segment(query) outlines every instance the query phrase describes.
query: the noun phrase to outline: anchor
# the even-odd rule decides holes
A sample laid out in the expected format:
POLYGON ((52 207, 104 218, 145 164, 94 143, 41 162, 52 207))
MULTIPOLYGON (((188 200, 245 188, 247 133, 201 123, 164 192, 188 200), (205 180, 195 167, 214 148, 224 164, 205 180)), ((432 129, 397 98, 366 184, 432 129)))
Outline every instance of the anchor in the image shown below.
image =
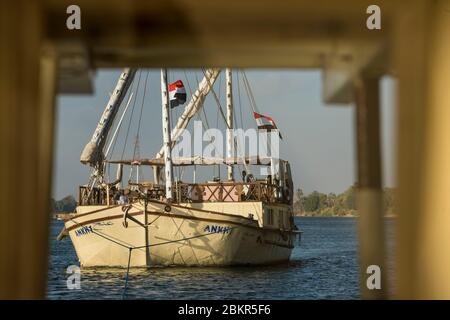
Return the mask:
POLYGON ((123 224, 124 228, 128 228, 128 223, 127 219, 128 219, 143 227, 143 228, 147 228, 147 225, 146 225, 142 223, 138 220, 129 214, 129 211, 132 207, 132 205, 127 205, 129 206, 123 206, 122 209, 123 213, 123 217, 122 226, 123 224))

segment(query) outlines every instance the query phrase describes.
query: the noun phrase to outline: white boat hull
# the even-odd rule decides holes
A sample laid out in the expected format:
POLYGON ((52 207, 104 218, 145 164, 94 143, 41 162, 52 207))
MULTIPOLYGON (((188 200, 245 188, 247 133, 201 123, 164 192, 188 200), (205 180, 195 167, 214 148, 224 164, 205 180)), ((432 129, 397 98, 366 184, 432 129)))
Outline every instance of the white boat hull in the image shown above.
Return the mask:
MULTIPOLYGON (((219 266, 271 264, 285 262, 289 260, 295 239, 295 232, 276 228, 262 227, 262 203, 251 204, 255 218, 248 218, 241 215, 189 207, 178 205, 170 206, 170 212, 164 211, 165 203, 150 203, 145 211, 143 203, 135 204, 128 210, 125 220, 126 206, 87 206, 78 208, 78 214, 65 222, 65 227, 70 236, 82 267, 102 266, 116 267, 137 267, 160 266, 219 266)), ((238 207, 242 210, 250 210, 248 203, 246 207, 238 207)), ((215 208, 222 208, 219 203, 215 208)))

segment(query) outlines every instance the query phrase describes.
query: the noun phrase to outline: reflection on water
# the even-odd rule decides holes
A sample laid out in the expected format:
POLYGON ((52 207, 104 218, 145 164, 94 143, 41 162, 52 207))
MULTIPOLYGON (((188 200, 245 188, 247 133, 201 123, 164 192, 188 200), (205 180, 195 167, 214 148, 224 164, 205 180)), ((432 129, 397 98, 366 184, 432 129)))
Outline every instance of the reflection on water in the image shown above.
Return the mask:
MULTIPOLYGON (((358 285, 356 219, 352 218, 296 218, 296 223, 304 232, 301 244, 294 249, 290 262, 283 265, 263 267, 249 267, 203 268, 199 267, 187 268, 174 267, 164 268, 163 267, 130 269, 126 299, 355 299, 359 298, 358 285)), ((48 290, 48 299, 121 299, 125 282, 126 269, 116 268, 95 268, 83 269, 81 275, 81 290, 68 290, 66 284, 66 267, 78 263, 77 258, 69 238, 59 242, 55 239, 62 226, 62 222, 54 221, 52 225, 51 251, 48 290)))

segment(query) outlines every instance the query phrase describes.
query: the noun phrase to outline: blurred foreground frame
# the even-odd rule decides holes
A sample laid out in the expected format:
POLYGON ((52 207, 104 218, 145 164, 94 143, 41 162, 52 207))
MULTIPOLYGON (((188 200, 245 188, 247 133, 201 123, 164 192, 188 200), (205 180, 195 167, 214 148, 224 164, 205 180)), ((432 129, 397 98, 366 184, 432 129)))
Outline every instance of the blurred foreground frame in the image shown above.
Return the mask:
POLYGON ((73 2, 61 0, 34 1, 17 0, 0 2, 0 63, 1 129, 0 186, 0 298, 19 299, 45 298, 48 257, 51 179, 53 152, 55 98, 57 94, 92 94, 92 76, 96 68, 151 67, 256 67, 319 68, 323 70, 323 101, 335 104, 353 102, 356 108, 355 119, 358 172, 359 252, 362 299, 402 298, 450 299, 450 195, 450 41, 450 1, 429 0, 387 1, 343 0, 289 1, 158 1, 80 0, 76 3, 81 9, 81 30, 68 30, 66 9, 73 2), (396 111, 397 117, 397 173, 399 200, 396 236, 396 275, 394 284, 383 283, 381 291, 366 289, 367 266, 375 264, 384 267, 384 234, 382 220, 379 103, 379 79, 385 75, 391 75, 398 79, 396 111), (366 8, 376 3, 382 12, 382 30, 366 29, 366 8), (389 296, 388 286, 393 286, 395 293, 389 296))

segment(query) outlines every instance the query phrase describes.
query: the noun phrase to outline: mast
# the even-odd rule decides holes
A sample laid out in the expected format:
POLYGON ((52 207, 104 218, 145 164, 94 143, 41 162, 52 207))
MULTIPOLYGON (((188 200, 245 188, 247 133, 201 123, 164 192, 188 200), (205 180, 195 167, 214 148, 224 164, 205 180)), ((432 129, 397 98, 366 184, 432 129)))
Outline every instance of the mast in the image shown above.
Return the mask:
MULTIPOLYGON (((182 114, 179 118, 175 126, 171 132, 170 141, 170 147, 172 148, 179 137, 187 126, 189 122, 194 116, 203 107, 204 101, 208 93, 209 93, 219 74, 221 69, 217 68, 211 68, 206 70, 204 78, 202 80, 199 84, 197 90, 193 94, 188 104, 185 108, 182 114)), ((160 167, 153 167, 154 179, 155 185, 160 183, 160 167)), ((162 158, 164 155, 165 146, 163 145, 155 157, 158 158, 162 158)))
MULTIPOLYGON (((232 131, 233 127, 233 111, 232 88, 232 73, 230 68, 226 68, 226 92, 227 120, 227 157, 231 159, 234 157, 234 150, 233 135, 232 131)), ((233 169, 234 169, 232 164, 229 164, 227 169, 228 169, 228 181, 234 180, 234 174, 233 169)))
POLYGON ((172 188, 173 174, 172 169, 171 146, 171 142, 169 108, 169 100, 167 82, 167 69, 163 68, 165 69, 161 69, 161 86, 162 108, 162 121, 164 149, 165 176, 166 198, 168 201, 172 200, 172 188))
MULTIPOLYGON (((187 126, 189 122, 196 113, 202 108, 205 98, 212 88, 220 72, 220 68, 212 68, 206 70, 205 75, 199 85, 197 90, 193 94, 188 104, 185 108, 182 115, 179 117, 176 125, 173 129, 171 133, 171 147, 173 147, 176 141, 182 133, 187 126)), ((162 158, 164 154, 164 145, 156 155, 156 158, 162 158)))

